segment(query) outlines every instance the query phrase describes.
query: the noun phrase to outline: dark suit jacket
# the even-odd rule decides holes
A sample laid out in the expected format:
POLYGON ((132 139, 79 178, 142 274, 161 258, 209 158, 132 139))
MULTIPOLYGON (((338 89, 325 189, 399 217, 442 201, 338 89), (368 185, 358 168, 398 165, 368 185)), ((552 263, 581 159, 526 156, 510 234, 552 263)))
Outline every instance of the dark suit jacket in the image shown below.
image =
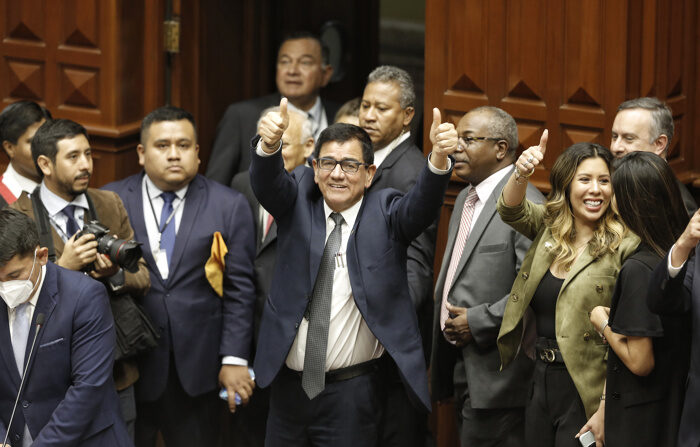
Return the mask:
MULTIPOLYGON (((423 340, 423 347, 426 354, 426 362, 429 358, 433 307, 432 302, 432 293, 434 272, 433 268, 437 231, 437 219, 422 233, 412 241, 408 249, 408 261, 407 265, 409 289, 419 321, 419 326, 423 340)), ((404 193, 408 192, 415 183, 419 174, 425 166, 426 158, 410 137, 392 151, 377 169, 369 190, 377 190, 387 188, 394 188, 404 193)))
POLYGON ((685 207, 691 217, 696 212, 698 207, 696 202, 692 195, 684 183, 680 182, 680 180, 676 179, 685 207))
MULTIPOLYGON (((37 315, 45 314, 45 322, 39 331, 22 394, 8 440, 13 446, 20 445, 24 424, 28 426, 34 442, 32 446, 57 445, 96 446, 133 446, 120 415, 118 400, 112 378, 113 359, 116 339, 107 294, 103 285, 81 273, 60 268, 49 262, 46 267, 46 275, 35 309, 25 355, 25 363, 34 338, 37 315)), ((4 301, 0 302, 0 434, 4 436, 20 381, 10 338, 7 308, 4 301)))
MULTIPOLYGON (((227 109, 217 128, 216 135, 209 160, 207 166, 206 177, 228 186, 235 174, 247 170, 250 163, 250 155, 249 150, 250 142, 257 132, 257 123, 263 110, 267 108, 279 105, 281 97, 278 93, 231 104, 227 109)), ((322 99, 322 105, 326 113, 328 123, 331 124, 339 107, 336 103, 322 99)))
MULTIPOLYGON (((434 221, 439 211, 450 175, 434 175, 425 167, 413 189, 405 195, 390 189, 368 191, 365 195, 347 246, 347 266, 355 302, 369 328, 396 363, 409 395, 415 403, 430 409, 425 364, 415 312, 408 289, 406 273, 406 250, 411 241, 434 221)), ((269 157, 260 157, 253 153, 250 174, 252 187, 259 200, 278 222, 278 258, 271 290, 263 315, 255 365, 257 383, 263 388, 271 383, 284 363, 313 290, 326 236, 323 198, 315 182, 312 168, 298 167, 291 175, 284 170, 280 151, 269 157)))
MULTIPOLYGON (((458 357, 464 360, 458 364, 465 369, 459 375, 467 378, 467 385, 472 408, 503 408, 525 406, 530 385, 533 363, 526 355, 519 355, 512 366, 500 372, 500 357, 495 344, 508 295, 525 255, 532 242, 503 222, 496 209, 497 201, 512 172, 508 172, 495 188, 473 225, 462 253, 447 300, 454 305, 467 308, 467 317, 474 341, 462 348, 455 347, 446 341, 440 327, 440 313, 446 277, 454 246, 467 193, 467 188, 461 191, 456 200, 450 220, 447 244, 436 285, 431 370, 432 397, 437 400, 452 396, 454 367, 458 357)), ((532 184, 528 184, 527 198, 541 204, 545 198, 532 184)))
MULTIPOLYGON (((89 188, 87 193, 92 200, 101 223, 107 227, 121 239, 130 240, 134 238, 134 232, 129 222, 127 213, 121 200, 115 193, 89 188)), ((128 292, 137 299, 145 294, 150 286, 150 280, 145 260, 141 258, 138 265, 138 271, 134 273, 125 272, 124 292, 128 292)), ((139 376, 135 362, 131 359, 117 362, 115 368, 115 383, 119 391, 135 383, 139 376)), ((10 206, 35 220, 31 198, 23 192, 19 199, 10 206)), ((52 226, 51 231, 55 252, 57 260, 62 255, 65 244, 52 226)), ((87 215, 88 219, 95 218, 87 215)))
POLYGON ((162 279, 150 249, 144 217, 142 190, 143 172, 103 187, 120 195, 128 212, 137 239, 145 243, 142 247, 151 277, 151 288, 143 301, 144 308, 161 332, 159 346, 139 359, 140 379, 137 383, 137 398, 142 401, 152 401, 161 396, 166 386, 170 356, 174 357, 178 376, 186 393, 193 397, 217 389, 221 356, 230 355, 248 359, 252 334, 252 316, 254 301, 253 268, 254 246, 254 226, 249 206, 241 194, 198 175, 189 184, 167 279, 162 279), (205 276, 204 265, 210 256, 213 234, 217 231, 221 232, 229 253, 225 256, 224 295, 221 299, 210 286, 205 276))
MULTIPOLYGON (((683 408, 678 436, 678 447, 697 447, 700 443, 700 426, 697 422, 697 418, 700 413, 700 265, 697 261, 697 255, 689 259, 684 267, 675 278, 670 278, 667 267, 668 256, 664 257, 654 270, 650 281, 647 302, 650 310, 661 315, 690 315, 691 321, 692 333, 688 335, 691 344, 690 357, 690 365, 686 385, 685 400, 683 408)), ((698 246, 694 251, 698 252, 698 246)))
POLYGON ((263 240, 263 235, 265 230, 264 225, 261 225, 259 218, 260 205, 253 192, 250 182, 250 177, 248 171, 237 173, 234 178, 231 185, 234 189, 242 193, 248 201, 256 224, 256 254, 254 263, 255 273, 256 299, 254 311, 254 343, 253 348, 257 345, 261 319, 264 306, 270 291, 276 258, 277 238, 277 224, 274 220, 271 225, 268 233, 263 240))

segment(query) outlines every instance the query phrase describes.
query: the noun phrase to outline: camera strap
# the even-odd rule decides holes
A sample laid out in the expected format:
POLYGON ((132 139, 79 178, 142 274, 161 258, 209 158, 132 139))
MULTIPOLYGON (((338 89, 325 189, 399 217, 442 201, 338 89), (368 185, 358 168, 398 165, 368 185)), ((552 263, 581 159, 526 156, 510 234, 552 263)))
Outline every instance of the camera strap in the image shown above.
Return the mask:
POLYGON ((37 186, 31 194, 31 198, 35 223, 36 221, 41 246, 48 247, 48 257, 51 262, 56 262, 56 255, 51 232, 52 227, 51 226, 48 213, 40 197, 40 186, 37 186))

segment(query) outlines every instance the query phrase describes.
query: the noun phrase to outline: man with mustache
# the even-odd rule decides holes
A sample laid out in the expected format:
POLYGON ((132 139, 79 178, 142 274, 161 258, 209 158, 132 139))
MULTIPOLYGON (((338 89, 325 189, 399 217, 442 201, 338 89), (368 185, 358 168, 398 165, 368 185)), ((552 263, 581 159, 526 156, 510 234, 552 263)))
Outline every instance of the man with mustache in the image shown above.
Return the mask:
MULTIPOLYGON (((132 240, 134 233, 122 202, 115 193, 88 188, 93 166, 90 145, 85 127, 71 120, 60 119, 48 121, 38 129, 31 142, 32 156, 38 170, 42 175, 42 181, 32 194, 38 196, 41 216, 35 216, 35 202, 25 193, 11 206, 27 215, 35 221, 41 237, 41 221, 50 223, 50 240, 53 246, 49 251, 49 259, 62 267, 75 271, 88 270, 92 277, 104 283, 110 292, 129 293, 133 297, 142 296, 150 286, 148 271, 144 259, 139 260, 138 271, 134 273, 126 272, 106 256, 97 252, 97 242, 94 235, 88 234, 76 237, 86 223, 95 220, 110 229, 110 233, 121 239, 132 240)), ((114 372, 115 384, 119 393, 122 413, 132 438, 134 433, 134 422, 136 417, 133 385, 139 376, 135 361, 129 359, 115 361, 114 372)))

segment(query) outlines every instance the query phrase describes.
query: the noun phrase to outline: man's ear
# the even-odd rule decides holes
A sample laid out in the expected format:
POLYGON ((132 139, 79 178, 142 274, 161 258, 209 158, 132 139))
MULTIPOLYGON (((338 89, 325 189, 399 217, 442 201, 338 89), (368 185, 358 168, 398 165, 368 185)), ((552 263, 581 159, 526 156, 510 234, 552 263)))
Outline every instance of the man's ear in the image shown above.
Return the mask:
POLYGON ((654 153, 663 158, 666 158, 668 149, 668 135, 662 134, 653 142, 654 148, 654 153))
POLYGON ((48 248, 46 247, 39 247, 37 250, 37 261, 38 259, 40 265, 43 266, 47 264, 48 260, 48 248))
POLYGON ((321 87, 325 87, 330 81, 331 78, 333 74, 333 69, 332 65, 328 64, 326 65, 321 67, 322 73, 322 78, 321 87))
POLYGON ((409 126, 414 116, 415 112, 415 111, 414 107, 409 106, 403 110, 404 115, 403 122, 402 120, 403 127, 405 127, 409 126))
POLYGON ((314 171, 314 180, 317 185, 319 182, 318 176, 319 174, 319 169, 317 164, 317 160, 314 158, 312 161, 312 167, 314 171))
POLYGON ((137 150, 138 158, 139 165, 143 167, 145 163, 145 148, 142 144, 138 144, 137 146, 137 150))
POLYGON ((372 164, 366 168, 368 173, 367 180, 366 178, 365 188, 369 188, 371 185, 371 183, 376 172, 376 165, 372 164))
POLYGON ((304 157, 305 159, 309 157, 313 153, 314 145, 314 139, 312 138, 308 138, 306 142, 304 144, 304 157))
POLYGON ((508 143, 504 140, 499 140, 496 144, 496 158, 498 162, 501 162, 506 156, 508 152, 508 143))
POLYGON ((41 172, 45 177, 51 175, 54 167, 54 163, 45 155, 40 155, 36 161, 41 172))
POLYGON ((12 160, 14 157, 16 146, 9 141, 5 139, 2 143, 3 148, 7 154, 9 159, 12 160))

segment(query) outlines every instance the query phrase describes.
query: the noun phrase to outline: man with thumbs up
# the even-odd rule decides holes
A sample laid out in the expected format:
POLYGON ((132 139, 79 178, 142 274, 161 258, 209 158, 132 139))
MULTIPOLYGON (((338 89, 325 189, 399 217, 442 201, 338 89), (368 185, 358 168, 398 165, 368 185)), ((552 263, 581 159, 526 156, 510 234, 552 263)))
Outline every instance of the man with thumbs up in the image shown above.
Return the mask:
POLYGON ((412 402, 425 411, 430 408, 423 351, 407 282, 406 264, 408 244, 438 216, 451 171, 450 155, 457 149, 457 135, 452 123, 433 124, 433 151, 411 190, 406 195, 394 190, 367 190, 376 171, 371 140, 365 131, 353 125, 334 124, 322 132, 315 146, 313 168, 298 168, 290 174, 284 169, 279 142, 288 125, 287 104, 283 98, 279 112, 270 112, 261 121, 252 151, 250 173, 252 187, 262 206, 270 212, 278 223, 278 259, 294 261, 277 263, 268 302, 263 314, 255 363, 256 379, 260 387, 272 386, 266 446, 342 446, 377 445, 383 408, 384 374, 387 369, 397 368, 412 402))

